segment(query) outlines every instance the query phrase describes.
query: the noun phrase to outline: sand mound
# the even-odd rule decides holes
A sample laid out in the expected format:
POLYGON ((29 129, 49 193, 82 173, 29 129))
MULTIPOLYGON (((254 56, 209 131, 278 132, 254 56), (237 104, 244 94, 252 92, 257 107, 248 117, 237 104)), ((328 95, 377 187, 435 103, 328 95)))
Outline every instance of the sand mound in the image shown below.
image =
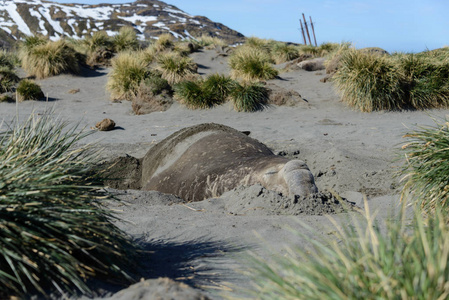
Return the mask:
POLYGON ((240 214, 249 215, 319 215, 340 213, 345 211, 345 208, 350 209, 353 205, 345 200, 340 201, 333 196, 330 192, 319 192, 306 197, 302 197, 297 195, 293 197, 286 197, 276 192, 268 190, 260 185, 254 185, 249 187, 242 186, 223 194, 221 197, 225 203, 224 207, 229 214, 240 215, 240 214))
MULTIPOLYGON (((220 211, 225 214, 240 216, 239 215, 263 216, 276 215, 320 215, 341 213, 352 209, 354 205, 345 199, 341 201, 337 199, 329 192, 320 192, 304 197, 299 196, 287 197, 273 191, 265 189, 263 186, 258 184, 250 186, 241 186, 225 193, 220 198, 212 198, 197 202, 187 204, 196 210, 215 211, 220 211)), ((170 206, 180 204, 184 206, 187 202, 178 197, 156 191, 124 190, 108 189, 115 197, 132 205, 143 205, 147 206, 164 205, 170 206)))

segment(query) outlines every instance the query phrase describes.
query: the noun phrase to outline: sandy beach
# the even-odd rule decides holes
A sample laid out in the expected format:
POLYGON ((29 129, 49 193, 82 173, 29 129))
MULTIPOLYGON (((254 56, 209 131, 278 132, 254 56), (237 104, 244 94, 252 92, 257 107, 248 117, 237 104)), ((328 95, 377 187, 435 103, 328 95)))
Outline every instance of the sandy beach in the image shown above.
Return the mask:
MULTIPOLYGON (((266 83, 299 93, 302 97, 292 106, 270 106, 261 111, 251 113, 235 112, 229 102, 212 109, 191 110, 176 102, 167 111, 141 115, 134 115, 129 101, 112 102, 105 88, 110 68, 101 68, 96 70, 84 70, 81 76, 65 74, 38 81, 49 101, 26 101, 19 103, 0 103, 0 118, 8 123, 16 117, 25 120, 31 113, 44 114, 52 107, 58 117, 88 130, 105 118, 113 119, 118 127, 111 131, 97 131, 82 140, 84 144, 93 143, 102 148, 102 159, 109 160, 128 155, 141 159, 155 144, 182 128, 203 123, 216 123, 229 126, 240 131, 249 131, 251 137, 265 144, 276 154, 305 161, 313 174, 320 192, 334 191, 363 210, 363 196, 367 197, 370 210, 378 212, 377 220, 384 220, 393 214, 399 204, 400 183, 394 174, 402 162, 400 148, 405 141, 401 136, 418 126, 433 125, 432 118, 446 117, 448 110, 386 112, 364 113, 352 110, 341 101, 331 82, 319 82, 327 74, 323 71, 292 70, 280 73, 279 77, 266 83)), ((258 186, 238 188, 221 196, 197 202, 187 203, 173 196, 150 191, 108 189, 123 202, 109 204, 124 222, 117 222, 118 226, 141 243, 150 252, 141 259, 145 279, 169 278, 186 284, 212 299, 221 299, 225 293, 238 297, 239 288, 249 285, 249 279, 241 273, 249 268, 242 257, 249 250, 269 260, 272 255, 285 253, 285 247, 303 247, 308 243, 287 229, 291 228, 310 236, 299 221, 315 229, 322 238, 329 238, 334 229, 328 217, 318 210, 301 211, 289 205, 289 200, 258 186)), ((217 73, 228 74, 227 58, 218 54, 215 50, 203 50, 191 55, 199 66, 198 72, 202 75, 217 73)), ((121 294, 112 295, 117 289, 106 290, 103 299, 130 299, 129 295, 145 290, 144 285, 132 289, 126 297, 121 294)), ((350 223, 353 215, 362 215, 354 210, 350 213, 331 214, 333 218, 345 226, 350 223)), ((134 299, 153 299, 142 296, 134 299)), ((286 65, 278 65, 281 70, 286 65)))

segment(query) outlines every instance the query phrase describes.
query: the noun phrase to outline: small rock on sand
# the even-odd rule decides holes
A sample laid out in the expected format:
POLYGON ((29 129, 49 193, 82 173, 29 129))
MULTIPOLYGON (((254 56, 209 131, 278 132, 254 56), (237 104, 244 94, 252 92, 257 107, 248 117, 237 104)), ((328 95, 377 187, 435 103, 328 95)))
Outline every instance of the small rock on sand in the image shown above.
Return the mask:
POLYGON ((157 279, 146 280, 135 284, 115 294, 111 297, 106 299, 113 300, 126 300, 130 299, 139 300, 160 300, 181 299, 204 300, 211 299, 204 295, 199 291, 194 289, 183 283, 176 282, 168 278, 159 278, 157 279))
POLYGON ((115 123, 113 120, 107 118, 97 123, 95 127, 99 130, 102 131, 109 131, 114 129, 116 124, 115 123))

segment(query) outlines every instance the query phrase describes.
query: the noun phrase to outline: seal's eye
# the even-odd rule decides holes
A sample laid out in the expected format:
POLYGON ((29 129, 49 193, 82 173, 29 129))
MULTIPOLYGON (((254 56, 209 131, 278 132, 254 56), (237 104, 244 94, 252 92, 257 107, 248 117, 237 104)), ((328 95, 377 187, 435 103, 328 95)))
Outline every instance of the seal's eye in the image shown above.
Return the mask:
POLYGON ((270 169, 266 171, 264 175, 268 176, 277 174, 278 172, 278 171, 274 169, 270 169))

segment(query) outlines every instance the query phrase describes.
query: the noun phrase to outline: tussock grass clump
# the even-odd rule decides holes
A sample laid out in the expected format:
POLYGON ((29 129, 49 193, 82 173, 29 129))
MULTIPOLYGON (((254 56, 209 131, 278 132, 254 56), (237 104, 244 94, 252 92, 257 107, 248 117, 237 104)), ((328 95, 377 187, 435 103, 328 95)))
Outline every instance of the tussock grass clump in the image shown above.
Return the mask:
POLYGON ((157 52, 164 52, 164 51, 173 49, 175 45, 174 40, 174 36, 168 33, 164 33, 166 34, 161 34, 158 38, 154 43, 154 46, 157 52))
POLYGON ((108 64, 113 55, 114 47, 113 42, 106 32, 102 31, 98 31, 93 33, 93 35, 84 39, 80 41, 81 46, 79 47, 81 48, 80 52, 86 56, 86 63, 91 66, 94 66, 98 64, 108 64))
POLYGON ((371 52, 364 50, 345 49, 337 52, 327 63, 328 72, 339 69, 333 77, 335 84, 339 90, 343 100, 351 106, 366 112, 377 110, 420 109, 437 108, 446 108, 449 104, 449 59, 439 59, 445 56, 435 54, 438 58, 434 57, 431 51, 415 54, 396 53, 392 55, 386 55, 379 51, 371 52))
POLYGON ((125 27, 120 28, 119 33, 113 37, 113 44, 114 50, 117 54, 118 53, 122 51, 128 51, 135 50, 137 49, 139 45, 136 32, 135 31, 133 27, 129 26, 125 26, 125 27))
POLYGON ((298 47, 284 43, 279 43, 279 42, 273 44, 271 49, 272 56, 276 64, 278 64, 293 60, 299 57, 299 52, 298 47))
POLYGON ((192 53, 198 50, 199 48, 192 43, 190 43, 186 41, 179 41, 175 43, 173 50, 173 51, 177 52, 182 56, 187 56, 192 53))
POLYGON ((322 43, 322 44, 318 46, 308 45, 301 45, 299 48, 299 52, 302 54, 309 54, 316 57, 323 57, 332 53, 339 49, 343 45, 348 43, 337 44, 339 43, 322 43))
POLYGON ((444 121, 435 120, 435 126, 423 127, 409 133, 405 135, 407 142, 402 148, 407 160, 405 165, 401 172, 403 176, 402 182, 405 182, 403 193, 404 198, 411 197, 426 213, 433 214, 436 207, 442 207, 446 215, 449 211, 449 164, 447 163, 449 159, 449 118, 444 121))
POLYGON ((33 37, 23 43, 21 53, 22 67, 27 71, 29 75, 34 76, 39 79, 64 73, 79 73, 79 64, 76 52, 65 40, 51 41, 44 42, 39 38, 33 37))
POLYGON ((262 85, 258 83, 246 83, 242 84, 237 84, 233 89, 231 93, 231 99, 235 110, 241 112, 252 112, 263 109, 267 105, 269 98, 268 90, 262 85))
POLYGON ((272 57, 264 51, 254 47, 243 46, 236 49, 231 55, 229 59, 229 65, 231 69, 231 77, 235 79, 239 78, 245 81, 253 82, 260 80, 266 80, 275 78, 278 74, 278 71, 274 68, 270 62, 272 57))
POLYGON ((179 101, 186 106, 191 109, 203 109, 212 107, 213 105, 211 98, 209 98, 207 93, 203 90, 201 81, 182 81, 174 86, 174 91, 175 91, 174 95, 175 99, 179 101))
POLYGON ((108 76, 107 89, 110 93, 112 99, 122 99, 131 100, 134 93, 141 82, 141 81, 148 77, 149 73, 150 73, 146 63, 142 58, 139 52, 121 52, 111 60, 112 65, 112 69, 108 76))
POLYGON ((408 101, 412 108, 420 109, 446 107, 448 106, 449 94, 449 60, 443 61, 425 54, 398 54, 394 58, 406 77, 405 80, 407 85, 406 90, 408 94, 408 101))
POLYGON ((15 84, 19 81, 19 77, 15 74, 15 67, 14 58, 6 51, 2 50, 0 53, 0 93, 9 92, 13 91, 15 84))
POLYGON ((238 84, 228 76, 217 74, 212 74, 204 80, 192 81, 184 81, 175 85, 175 98, 185 105, 189 108, 194 109, 200 108, 201 109, 210 108, 216 105, 219 105, 225 102, 238 84))
POLYGON ((403 73, 397 65, 387 57, 383 56, 373 55, 353 50, 349 50, 342 53, 338 72, 333 76, 333 80, 341 95, 343 101, 347 103, 352 107, 359 109, 364 112, 369 112, 379 110, 395 110, 407 107, 406 102, 404 88, 404 77, 403 73))
POLYGON ((146 63, 149 65, 153 62, 154 62, 158 53, 158 52, 154 44, 151 45, 141 51, 141 56, 145 63, 146 63))
POLYGON ((437 59, 439 61, 445 61, 449 60, 449 46, 444 46, 444 47, 428 51, 423 51, 425 52, 418 53, 418 55, 422 55, 428 57, 437 59))
POLYGON ((15 99, 13 97, 11 93, 3 93, 5 94, 0 94, 0 102, 15 102, 15 99))
POLYGON ((97 31, 93 33, 91 37, 88 37, 82 40, 82 44, 86 47, 88 51, 93 52, 97 51, 100 49, 109 49, 113 47, 112 41, 108 34, 104 31, 97 31))
POLYGON ((75 128, 68 128, 66 124, 52 118, 50 114, 45 114, 41 117, 33 116, 23 124, 13 125, 12 131, 2 134, 0 140, 0 248, 0 297, 4 299, 15 296, 20 297, 30 296, 35 293, 48 296, 48 292, 72 295, 78 292, 88 295, 92 292, 86 283, 91 277, 117 283, 128 284, 132 281, 127 272, 131 269, 135 255, 135 248, 128 237, 111 222, 114 218, 109 211, 102 206, 100 200, 106 197, 96 186, 97 179, 90 168, 95 161, 96 154, 87 148, 75 149, 73 145, 86 135, 75 128))
POLYGON ((132 103, 132 107, 134 112, 138 115, 146 114, 157 111, 165 111, 171 106, 174 101, 172 96, 173 92, 172 88, 165 79, 161 78, 159 74, 153 73, 149 75, 149 77, 144 79, 140 84, 133 96, 132 103))
POLYGON ((227 76, 218 74, 212 74, 207 77, 204 81, 202 85, 203 90, 212 98, 215 104, 220 104, 224 103, 235 88, 237 87, 238 83, 227 76))
POLYGON ((161 73, 163 78, 167 80, 171 84, 175 84, 187 79, 197 72, 197 64, 189 57, 183 56, 176 52, 161 53, 157 58, 157 68, 161 73))
POLYGON ((326 68, 326 72, 327 74, 331 74, 333 75, 341 66, 341 65, 340 61, 343 53, 349 50, 353 50, 352 45, 351 43, 347 43, 343 42, 333 51, 329 54, 328 53, 327 58, 324 64, 326 68))
POLYGON ((274 43, 274 41, 273 40, 263 39, 252 36, 253 37, 250 37, 246 38, 244 45, 248 47, 254 48, 265 51, 267 54, 270 53, 272 43, 274 43))
POLYGON ((38 100, 44 98, 44 94, 42 91, 41 87, 33 81, 24 79, 20 81, 16 89, 17 97, 19 102, 23 101, 24 100, 38 100))
POLYGON ((160 74, 155 71, 151 72, 153 73, 148 74, 148 76, 144 79, 142 83, 151 90, 151 93, 155 95, 161 94, 163 92, 172 93, 172 88, 168 81, 162 78, 160 74))
POLYGON ((203 35, 197 38, 196 39, 196 43, 199 47, 208 49, 212 49, 218 46, 224 47, 229 45, 225 42, 225 41, 217 37, 213 37, 208 35, 203 34, 203 35))
POLYGON ((39 35, 34 35, 30 36, 26 36, 24 40, 21 42, 20 47, 21 52, 29 52, 37 46, 46 44, 49 40, 47 37, 39 35))
MULTIPOLYGON (((259 258, 253 258, 251 271, 255 288, 251 296, 258 299, 403 299, 446 299, 449 291, 449 228, 442 213, 438 211, 431 220, 425 221, 417 210, 411 224, 403 220, 403 214, 386 221, 386 234, 366 209, 366 218, 361 222, 354 219, 355 225, 343 227, 334 222, 337 238, 329 243, 315 239, 308 239, 313 245, 312 249, 289 250, 288 255, 279 255, 274 258, 274 262, 269 263, 259 258)), ((315 236, 316 232, 308 228, 315 236)))

